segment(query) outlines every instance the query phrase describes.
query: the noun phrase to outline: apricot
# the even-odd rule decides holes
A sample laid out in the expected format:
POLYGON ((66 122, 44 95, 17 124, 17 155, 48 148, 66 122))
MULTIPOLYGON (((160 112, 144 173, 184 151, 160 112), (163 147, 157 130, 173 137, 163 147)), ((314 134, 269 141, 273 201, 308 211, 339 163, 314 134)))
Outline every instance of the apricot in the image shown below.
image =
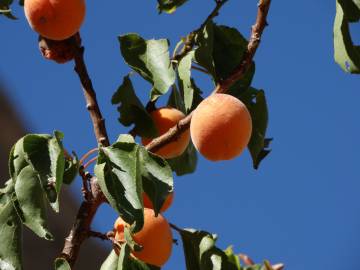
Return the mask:
POLYGON ((85 0, 24 0, 24 7, 25 15, 31 27, 41 35, 49 39, 56 40, 63 40, 68 38, 78 32, 85 17, 85 0))
MULTIPOLYGON (((165 201, 160 210, 160 212, 165 212, 171 205, 173 201, 173 197, 174 195, 172 191, 165 200, 165 201)), ((144 206, 145 208, 149 208, 154 209, 153 205, 150 199, 146 193, 144 191, 143 196, 143 200, 144 206)))
MULTIPOLYGON (((142 250, 137 252, 132 250, 132 255, 137 258, 146 263, 156 266, 160 267, 166 263, 169 258, 171 254, 173 241, 171 229, 169 224, 165 218, 160 214, 156 218, 154 211, 148 208, 144 208, 144 225, 142 229, 138 232, 133 235, 133 238, 136 243, 142 246, 142 250)), ((125 222, 119 217, 114 224, 115 238, 117 240, 120 242, 124 242, 124 228, 129 225, 125 222)), ((118 254, 119 251, 116 248, 115 250, 118 254)))
POLYGON ((190 127, 191 137, 195 147, 204 157, 212 161, 227 160, 232 159, 241 154, 249 142, 252 131, 252 120, 249 112, 245 105, 238 99, 230 95, 224 94, 213 94, 202 101, 194 111, 190 127))
MULTIPOLYGON (((166 133, 169 129, 176 125, 179 121, 186 116, 180 111, 176 109, 168 107, 164 107, 153 111, 150 114, 158 131, 159 135, 166 133)), ((168 144, 164 146, 157 151, 155 153, 166 159, 174 158, 181 155, 187 147, 190 141, 190 133, 188 130, 183 133, 175 140, 168 144)), ((145 145, 149 144, 153 140, 149 138, 142 138, 142 144, 145 145)))

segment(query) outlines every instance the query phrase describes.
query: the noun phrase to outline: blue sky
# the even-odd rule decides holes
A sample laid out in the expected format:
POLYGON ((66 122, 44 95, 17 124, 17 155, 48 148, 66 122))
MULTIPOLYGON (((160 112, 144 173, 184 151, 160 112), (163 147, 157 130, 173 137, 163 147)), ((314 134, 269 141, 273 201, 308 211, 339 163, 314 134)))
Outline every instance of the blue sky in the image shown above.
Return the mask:
MULTIPOLYGON (((317 269, 359 269, 360 235, 360 173, 359 169, 360 135, 359 117, 360 113, 360 76, 346 74, 333 62, 332 25, 335 14, 335 1, 320 1, 304 0, 290 4, 283 1, 273 1, 269 17, 269 24, 256 58, 257 70, 253 83, 253 87, 265 89, 268 101, 270 117, 268 135, 274 138, 272 152, 256 172, 252 169, 250 156, 247 152, 235 160, 216 163, 200 158, 197 172, 191 175, 175 179, 176 194, 173 206, 166 214, 167 219, 179 226, 203 229, 219 235, 218 246, 225 248, 232 243, 236 252, 247 253, 257 261, 267 258, 275 263, 284 262, 290 270, 317 269)), ((74 150, 80 155, 96 145, 80 86, 71 64, 59 65, 42 59, 37 49, 37 36, 26 23, 22 10, 17 8, 18 21, 11 21, 0 18, 1 44, 0 77, 8 87, 10 96, 32 132, 50 133, 55 129, 64 131, 66 149, 74 150)), ((116 108, 110 104, 111 96, 129 70, 120 55, 117 35, 135 31, 145 38, 169 38, 173 49, 179 38, 198 27, 213 7, 213 1, 199 0, 191 1, 173 15, 157 15, 156 0, 148 1, 127 1, 87 2, 88 11, 85 23, 81 29, 88 67, 104 114, 111 139, 115 140, 119 134, 127 131, 118 124, 116 108)), ((224 7, 216 22, 239 28, 247 37, 256 14, 256 1, 231 1, 224 7)), ((95 221, 96 230, 108 230, 112 225, 116 214, 108 207, 103 207, 95 221)), ((181 247, 174 247, 173 256, 164 269, 184 269, 181 247)), ((136 79, 135 86, 142 99, 147 96, 150 85, 136 79)), ((212 86, 209 79, 201 74, 196 74, 204 93, 210 93, 212 86)), ((352 30, 354 39, 360 43, 360 25, 353 25, 352 30)), ((74 186, 74 192, 79 193, 79 180, 74 186)))

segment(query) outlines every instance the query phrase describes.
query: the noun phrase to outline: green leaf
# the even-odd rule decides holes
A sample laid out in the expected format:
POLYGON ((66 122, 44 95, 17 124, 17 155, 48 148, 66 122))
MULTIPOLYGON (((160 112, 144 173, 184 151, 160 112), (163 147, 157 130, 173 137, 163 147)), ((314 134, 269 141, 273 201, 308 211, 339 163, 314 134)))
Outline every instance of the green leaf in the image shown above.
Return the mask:
POLYGON ((148 196, 152 203, 154 208, 155 214, 156 215, 159 213, 162 206, 168 196, 173 190, 173 182, 172 171, 170 167, 166 161, 162 158, 152 153, 147 151, 144 147, 140 147, 139 160, 140 164, 142 164, 141 169, 143 189, 148 196))
POLYGON ((57 212, 59 211, 59 205, 58 198, 63 180, 64 169, 65 165, 64 152, 61 142, 63 134, 55 131, 54 136, 33 134, 27 135, 23 138, 23 149, 28 162, 39 175, 42 185, 42 186, 53 209, 57 212))
MULTIPOLYGON (((336 15, 334 25, 334 56, 335 60, 340 66, 343 70, 350 73, 359 74, 360 72, 360 46, 355 46, 352 41, 349 29, 349 21, 358 21, 360 18, 360 11, 357 9, 349 9, 348 6, 351 3, 347 3, 347 10, 356 11, 356 14, 348 12, 348 19, 346 16, 344 11, 345 3, 347 1, 340 1, 338 0, 336 4, 336 15)), ((354 2, 348 1, 352 3, 354 2)))
POLYGON ((270 152, 269 145, 272 139, 266 137, 266 133, 268 122, 268 112, 266 100, 264 91, 249 87, 244 91, 234 92, 230 93, 238 98, 245 104, 249 111, 251 115, 252 121, 252 134, 248 146, 253 162, 253 166, 256 170, 258 168, 261 162, 270 152))
MULTIPOLYGON (((160 268, 158 267, 149 265, 135 258, 130 256, 130 253, 131 249, 127 244, 123 244, 125 245, 122 245, 118 260, 117 270, 160 270, 160 268)), ((111 267, 110 270, 112 270, 111 267)))
POLYGON ((193 173, 196 169, 197 163, 197 151, 191 141, 183 154, 178 157, 171 159, 167 159, 168 163, 172 169, 176 174, 176 175, 181 176, 187 174, 193 173))
POLYGON ((181 91, 182 90, 185 107, 187 114, 191 109, 193 104, 194 96, 194 91, 193 84, 191 78, 191 71, 192 61, 194 57, 194 51, 189 52, 185 57, 180 60, 178 67, 179 81, 181 91))
POLYGON ((71 268, 68 262, 63 258, 57 258, 55 261, 55 270, 71 270, 71 268))
POLYGON ((65 157, 64 173, 63 178, 63 183, 69 185, 74 181, 78 174, 80 165, 79 160, 76 154, 74 152, 73 154, 74 156, 73 157, 71 156, 65 157))
POLYGON ((231 263, 235 266, 237 270, 241 270, 241 266, 239 256, 235 254, 234 254, 232 246, 230 246, 225 250, 224 251, 225 253, 228 258, 229 263, 231 263))
POLYGON ((170 62, 169 49, 169 43, 167 39, 153 40, 145 40, 135 33, 131 33, 119 37, 121 52, 127 64, 153 85, 150 96, 152 101, 156 100, 160 96, 164 94, 168 91, 170 86, 174 84, 175 80, 175 73, 170 62))
POLYGON ((165 160, 158 156, 149 152, 143 147, 133 142, 125 141, 117 142, 111 146, 102 148, 99 153, 98 163, 95 167, 95 172, 101 188, 112 207, 119 212, 120 216, 129 224, 136 222, 134 232, 139 231, 143 225, 143 207, 142 194, 143 190, 147 193, 154 206, 155 213, 158 213, 169 193, 173 192, 173 181, 171 169, 165 160))
POLYGON ((124 228, 124 238, 127 244, 130 248, 132 251, 136 251, 137 252, 141 251, 143 247, 141 245, 137 244, 133 238, 132 233, 132 231, 134 227, 133 225, 131 228, 127 227, 124 228))
POLYGON ((345 15, 347 21, 350 22, 358 22, 360 19, 360 1, 358 0, 338 0, 338 3, 341 5, 345 15))
POLYGON ((136 223, 135 231, 138 231, 142 228, 144 220, 143 212, 142 191, 142 182, 138 157, 139 148, 137 144, 131 143, 118 142, 108 147, 101 148, 99 152, 98 162, 95 168, 95 173, 98 179, 100 187, 108 200, 111 206, 119 213, 123 220, 130 224, 136 223))
POLYGON ((22 268, 21 244, 22 238, 22 230, 21 221, 18 216, 14 206, 11 198, 14 192, 14 188, 13 181, 9 180, 6 184, 5 188, 0 189, 0 230, 1 234, 0 255, 0 269, 8 269, 21 270, 22 268))
POLYGON ((169 13, 170 14, 176 11, 176 9, 188 1, 189 0, 158 0, 158 9, 160 13, 163 12, 169 13))
POLYGON ((114 250, 112 250, 109 255, 103 263, 100 269, 101 270, 117 270, 118 263, 119 257, 114 250))
POLYGON ((175 108, 181 111, 185 114, 186 112, 184 102, 178 90, 177 89, 176 85, 173 85, 171 93, 169 97, 167 105, 170 107, 175 108))
POLYGON ((183 229, 180 233, 183 243, 184 255, 185 253, 186 269, 189 270, 239 270, 228 258, 224 251, 221 250, 215 246, 216 239, 216 235, 211 234, 205 231, 198 231, 191 229, 183 229))
POLYGON ((122 85, 116 91, 112 98, 112 104, 121 104, 118 108, 120 115, 119 119, 120 123, 127 127, 134 124, 134 129, 135 133, 142 137, 147 137, 149 138, 156 137, 158 134, 157 130, 151 117, 144 107, 143 105, 136 95, 131 81, 129 75, 124 77, 122 85))
POLYGON ((23 168, 17 177, 15 184, 15 191, 18 202, 21 209, 23 218, 24 218, 23 223, 35 233, 39 236, 47 240, 54 240, 50 232, 49 232, 46 220, 46 200, 41 184, 40 180, 36 172, 35 173, 29 164, 27 167, 23 168))
POLYGON ((214 43, 214 24, 211 20, 202 30, 201 32, 197 33, 196 37, 195 38, 195 44, 197 45, 197 49, 195 51, 195 59, 196 63, 200 65, 206 69, 213 77, 217 82, 216 76, 217 78, 216 74, 215 65, 213 57, 214 43))
MULTIPOLYGON (((197 34, 196 39, 196 44, 198 47, 195 51, 195 61, 204 68, 212 75, 215 82, 219 82, 219 81, 227 78, 241 62, 246 51, 248 42, 238 30, 227 26, 217 25, 211 21, 210 21, 203 30, 203 31, 197 34)), ((242 80, 241 80, 236 84, 244 85, 248 85, 246 88, 250 85, 255 71, 255 66, 252 66, 242 80)), ((235 87, 239 89, 239 86, 235 87)))
POLYGON ((13 0, 0 0, 0 15, 3 15, 9 18, 10 19, 14 19, 12 20, 18 19, 10 12, 12 11, 10 7, 13 2, 13 0))

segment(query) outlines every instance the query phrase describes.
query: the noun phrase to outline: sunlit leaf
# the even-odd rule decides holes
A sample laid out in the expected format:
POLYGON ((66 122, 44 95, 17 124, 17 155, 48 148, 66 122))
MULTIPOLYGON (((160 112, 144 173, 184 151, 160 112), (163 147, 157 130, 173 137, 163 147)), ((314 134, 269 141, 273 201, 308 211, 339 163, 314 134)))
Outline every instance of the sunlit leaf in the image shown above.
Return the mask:
POLYGON ((170 62, 169 49, 169 43, 167 39, 154 40, 156 39, 146 40, 144 39, 137 34, 131 33, 119 37, 121 52, 127 64, 153 85, 150 96, 152 101, 153 100, 166 93, 175 81, 175 73, 170 62))
POLYGON ((188 1, 189 0, 158 0, 158 9, 160 12, 173 13, 179 7, 188 1))

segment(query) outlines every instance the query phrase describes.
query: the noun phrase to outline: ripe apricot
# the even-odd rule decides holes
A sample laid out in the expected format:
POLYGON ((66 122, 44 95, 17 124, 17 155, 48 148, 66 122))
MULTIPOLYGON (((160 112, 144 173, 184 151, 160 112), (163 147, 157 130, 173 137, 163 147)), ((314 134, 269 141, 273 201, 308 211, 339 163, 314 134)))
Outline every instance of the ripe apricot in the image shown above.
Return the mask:
POLYGON ((78 32, 85 16, 85 0, 24 0, 24 7, 25 15, 31 27, 42 36, 54 40, 63 40, 73 35, 78 32))
MULTIPOLYGON (((163 212, 167 210, 171 205, 173 201, 173 199, 174 193, 172 192, 173 193, 169 193, 168 197, 166 198, 164 203, 160 210, 160 212, 163 212)), ((144 191, 143 196, 143 200, 144 206, 145 208, 149 208, 154 209, 153 205, 150 199, 146 193, 144 191)))
MULTIPOLYGON (((142 250, 138 252, 133 251, 132 254, 135 257, 149 264, 160 267, 166 263, 169 258, 171 254, 173 241, 171 229, 169 224, 165 218, 160 214, 156 218, 154 211, 148 208, 144 208, 144 225, 142 229, 138 232, 133 235, 133 238, 135 242, 142 246, 142 250)), ((119 217, 116 221, 114 225, 115 239, 121 242, 125 241, 124 240, 124 228, 129 225, 125 222, 119 217)), ((119 251, 115 249, 116 253, 119 251)))
POLYGON ((252 122, 250 114, 245 105, 238 99, 230 95, 224 94, 214 94, 203 100, 194 111, 190 127, 191 137, 195 147, 204 157, 212 161, 227 160, 232 159, 241 154, 244 149, 247 145, 250 139, 252 130, 252 122))
MULTIPOLYGON (((176 124, 186 116, 180 111, 176 109, 168 107, 164 107, 153 111, 150 114, 153 120, 160 136, 165 133, 176 124)), ((164 146, 157 151, 155 153, 161 156, 166 159, 173 158, 179 156, 184 152, 188 145, 190 140, 190 133, 188 130, 183 133, 174 141, 164 146)), ((146 138, 142 138, 142 144, 146 145, 152 141, 152 139, 146 138)))

